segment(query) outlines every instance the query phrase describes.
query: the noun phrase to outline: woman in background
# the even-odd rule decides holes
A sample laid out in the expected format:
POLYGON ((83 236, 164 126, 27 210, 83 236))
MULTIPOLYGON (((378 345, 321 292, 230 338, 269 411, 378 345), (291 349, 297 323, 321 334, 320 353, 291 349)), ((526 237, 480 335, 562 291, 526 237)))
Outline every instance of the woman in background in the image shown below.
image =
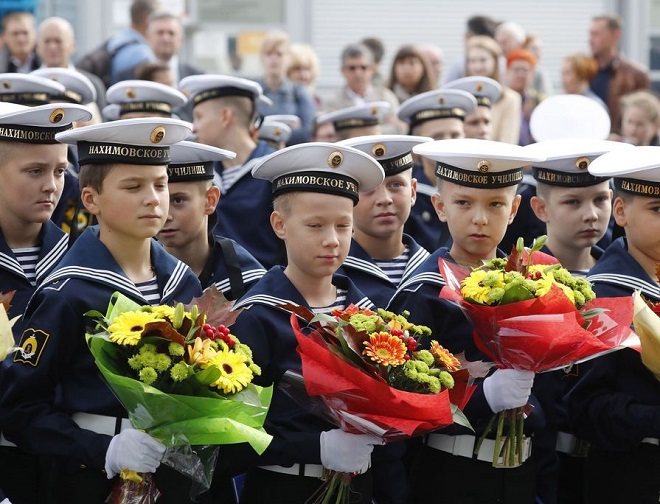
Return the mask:
POLYGON ((394 92, 401 103, 411 97, 421 93, 435 89, 437 85, 433 77, 433 73, 425 53, 419 47, 412 45, 404 45, 399 48, 394 58, 387 87, 394 92))

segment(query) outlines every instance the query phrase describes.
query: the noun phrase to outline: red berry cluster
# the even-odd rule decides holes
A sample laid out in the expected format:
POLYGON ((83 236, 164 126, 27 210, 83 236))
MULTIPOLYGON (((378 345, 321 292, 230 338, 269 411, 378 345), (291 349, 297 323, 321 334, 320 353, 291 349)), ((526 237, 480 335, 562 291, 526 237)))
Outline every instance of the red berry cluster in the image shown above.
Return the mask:
POLYGON ((537 272, 529 272, 526 277, 527 279, 536 280, 540 280, 542 277, 542 273, 539 271, 535 271, 537 272))
POLYGON ((208 339, 215 340, 219 339, 226 343, 230 349, 235 346, 236 342, 230 335, 230 330, 225 326, 221 324, 216 327, 211 326, 211 325, 207 323, 202 326, 202 331, 208 339))
MULTIPOLYGON (((393 329, 389 332, 394 336, 399 337, 407 346, 408 350, 411 352, 415 351, 417 347, 417 341, 413 338, 409 336, 405 336, 404 331, 397 329, 393 329)), ((405 358, 407 361, 410 357, 406 354, 405 358)))

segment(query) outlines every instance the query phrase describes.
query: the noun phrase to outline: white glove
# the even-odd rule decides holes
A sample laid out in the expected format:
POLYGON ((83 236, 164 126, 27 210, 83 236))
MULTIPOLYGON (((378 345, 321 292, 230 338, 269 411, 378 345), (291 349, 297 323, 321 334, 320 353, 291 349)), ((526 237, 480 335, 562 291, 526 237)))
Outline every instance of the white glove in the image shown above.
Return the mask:
POLYGON ((0 503, 1 504, 12 504, 10 500, 8 499, 10 498, 6 498, 1 502, 0 503))
POLYGON ((147 472, 152 473, 156 471, 165 452, 165 446, 144 432, 134 429, 126 429, 112 438, 106 454, 105 468, 108 478, 111 479, 123 469, 129 469, 138 472, 147 472))
POLYGON ((535 372, 510 369, 498 369, 490 376, 484 380, 483 388, 485 397, 491 409, 495 413, 505 410, 524 406, 528 401, 534 381, 535 372))
POLYGON ((365 434, 353 434, 345 432, 340 429, 329 430, 322 432, 320 436, 320 453, 322 465, 326 468, 335 471, 347 473, 362 472, 370 466, 371 455, 374 445, 380 445, 384 443, 381 439, 371 435, 365 434))

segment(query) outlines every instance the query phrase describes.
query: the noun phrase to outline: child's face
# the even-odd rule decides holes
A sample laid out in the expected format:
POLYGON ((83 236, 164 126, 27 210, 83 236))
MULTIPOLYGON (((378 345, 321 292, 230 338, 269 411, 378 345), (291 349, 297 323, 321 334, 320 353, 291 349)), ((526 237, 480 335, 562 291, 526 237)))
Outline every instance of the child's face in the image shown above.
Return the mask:
POLYGON ((497 189, 485 189, 465 187, 443 180, 441 194, 437 194, 432 197, 433 203, 440 220, 447 223, 453 242, 450 252, 453 258, 461 264, 478 264, 481 260, 495 257, 497 248, 505 233, 508 226, 516 215, 520 201, 520 196, 516 194, 516 187, 509 187, 497 189))
POLYGON ((466 116, 463 126, 466 138, 471 138, 484 139, 488 140, 492 139, 491 110, 489 107, 482 106, 478 106, 473 113, 466 116))
POLYGON ((359 202, 354 208, 354 223, 356 230, 369 236, 377 238, 388 238, 402 229, 410 213, 411 207, 415 200, 416 194, 416 180, 412 179, 412 169, 392 176, 388 176, 380 186, 372 191, 360 194, 359 202))
POLYGON ((605 181, 589 187, 550 187, 545 197, 536 197, 532 204, 534 211, 539 219, 546 223, 548 236, 566 248, 579 249, 589 248, 596 244, 604 235, 607 230, 611 214, 612 192, 609 187, 609 182, 605 181))
POLYGON ((8 161, 0 169, 0 176, 3 180, 0 184, 0 215, 5 223, 7 218, 12 220, 14 224, 26 224, 44 223, 50 219, 63 191, 64 177, 67 167, 67 147, 63 144, 35 144, 28 147, 22 146, 7 146, 8 152, 8 161))
POLYGON ((629 252, 642 266, 649 265, 653 271, 655 263, 660 263, 660 198, 628 195, 625 200, 619 197, 614 200, 613 211, 616 222, 619 226, 624 227, 627 239, 629 252))
POLYGON ((336 195, 310 192, 302 192, 294 195, 290 203, 290 208, 285 212, 275 211, 271 217, 271 223, 278 237, 284 240, 286 246, 288 262, 287 270, 297 277, 315 278, 330 277, 341 265, 347 256, 352 235, 353 213, 353 202, 348 198, 336 195))
POLYGON ((640 146, 650 145, 651 140, 658 134, 658 128, 649 117, 650 112, 636 106, 630 106, 625 108, 622 114, 622 122, 621 131, 626 141, 640 146))
POLYGON ((207 188, 205 182, 175 182, 169 184, 169 214, 164 226, 157 236, 158 240, 167 248, 180 248, 193 241, 201 235, 205 237, 208 233, 206 216, 210 215, 214 211, 218 201, 218 188, 207 188))
POLYGON ((116 164, 108 173, 103 181, 101 193, 89 187, 82 188, 82 199, 87 209, 98 218, 101 228, 116 238, 123 237, 142 239, 153 237, 162 229, 168 214, 169 198, 167 178, 167 169, 166 165, 151 166, 116 164))

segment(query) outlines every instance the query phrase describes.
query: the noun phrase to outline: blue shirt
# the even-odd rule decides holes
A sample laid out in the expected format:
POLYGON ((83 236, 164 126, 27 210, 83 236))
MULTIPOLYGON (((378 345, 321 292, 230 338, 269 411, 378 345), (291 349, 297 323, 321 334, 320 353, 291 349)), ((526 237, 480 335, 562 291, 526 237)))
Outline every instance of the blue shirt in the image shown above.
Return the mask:
POLYGON ((286 80, 281 84, 280 88, 276 90, 272 90, 268 88, 263 80, 258 81, 263 88, 265 95, 273 101, 273 105, 269 106, 262 103, 257 104, 258 113, 264 116, 278 114, 286 114, 295 115, 299 117, 301 121, 301 127, 292 130, 292 134, 287 144, 290 145, 307 142, 311 140, 312 123, 316 112, 316 106, 312 97, 309 93, 306 88, 299 84, 286 80))
POLYGON ((145 38, 137 31, 131 28, 129 28, 113 36, 110 40, 107 47, 110 52, 117 51, 112 60, 110 79, 110 85, 114 84, 118 81, 135 77, 131 73, 137 65, 147 62, 155 60, 155 56, 145 38))

